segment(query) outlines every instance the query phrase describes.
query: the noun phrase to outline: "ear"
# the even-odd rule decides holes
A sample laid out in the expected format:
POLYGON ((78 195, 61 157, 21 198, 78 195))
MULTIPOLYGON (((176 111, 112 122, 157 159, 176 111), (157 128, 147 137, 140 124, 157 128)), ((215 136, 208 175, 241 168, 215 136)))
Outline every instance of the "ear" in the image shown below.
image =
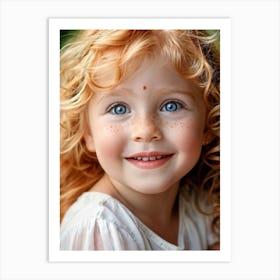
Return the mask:
POLYGON ((214 138, 214 135, 212 134, 208 131, 207 131, 205 132, 204 133, 202 142, 202 146, 209 145, 207 144, 211 143, 214 138))
POLYGON ((88 133, 85 133, 84 137, 87 149, 91 152, 95 152, 96 150, 95 151, 95 146, 94 139, 92 135, 88 133))

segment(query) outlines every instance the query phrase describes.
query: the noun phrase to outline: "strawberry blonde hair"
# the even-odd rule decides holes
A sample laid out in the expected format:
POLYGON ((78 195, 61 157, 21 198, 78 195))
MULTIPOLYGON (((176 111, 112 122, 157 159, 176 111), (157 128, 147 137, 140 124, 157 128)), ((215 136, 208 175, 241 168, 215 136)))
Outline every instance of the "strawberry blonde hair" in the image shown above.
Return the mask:
POLYGON ((89 102, 96 90, 100 90, 113 88, 132 72, 141 62, 143 58, 161 55, 167 57, 179 74, 185 78, 193 80, 202 90, 207 113, 206 126, 205 130, 209 136, 210 142, 202 146, 202 152, 200 158, 195 166, 182 180, 182 186, 186 185, 197 194, 205 193, 208 201, 212 207, 208 212, 200 206, 200 196, 196 195, 196 205, 199 211, 207 215, 213 215, 212 230, 219 235, 220 199, 220 83, 220 68, 219 52, 216 45, 219 33, 211 35, 206 30, 85 30, 80 32, 76 38, 61 49, 60 100, 61 107, 60 120, 61 141, 60 146, 60 216, 61 220, 67 210, 83 192, 87 191, 105 174, 97 160, 96 154, 89 151, 86 147, 84 136, 88 129, 87 110, 89 102), (114 69, 114 77, 106 84, 99 84, 99 76, 114 69))

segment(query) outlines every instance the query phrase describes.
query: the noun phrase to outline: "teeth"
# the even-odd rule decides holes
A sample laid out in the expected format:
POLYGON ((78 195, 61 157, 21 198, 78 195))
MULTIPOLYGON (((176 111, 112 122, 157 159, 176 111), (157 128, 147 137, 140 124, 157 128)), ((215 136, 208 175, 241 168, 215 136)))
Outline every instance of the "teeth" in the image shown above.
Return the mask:
POLYGON ((133 158, 136 160, 143 161, 147 162, 145 161, 152 161, 161 159, 167 156, 152 156, 150 157, 139 157, 133 158))

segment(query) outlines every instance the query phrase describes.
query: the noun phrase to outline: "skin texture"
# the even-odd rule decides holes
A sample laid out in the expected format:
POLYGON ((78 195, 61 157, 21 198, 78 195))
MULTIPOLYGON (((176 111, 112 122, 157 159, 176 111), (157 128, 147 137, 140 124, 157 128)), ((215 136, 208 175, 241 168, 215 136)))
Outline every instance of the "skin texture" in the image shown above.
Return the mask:
POLYGON ((176 200, 180 179, 192 169, 198 160, 201 152, 201 148, 205 135, 204 131, 205 125, 205 106, 202 99, 202 94, 194 84, 182 78, 164 57, 159 57, 151 61, 144 60, 137 71, 113 89, 105 92, 97 92, 90 102, 88 110, 89 120, 89 131, 85 137, 87 148, 91 151, 96 152, 99 161, 105 172, 104 177, 91 190, 108 193, 116 198, 126 206, 143 222, 163 238, 172 243, 177 244, 178 226, 178 212, 176 200), (156 156, 163 156, 157 160, 154 160, 156 156), (147 161, 148 155, 152 161, 147 161))

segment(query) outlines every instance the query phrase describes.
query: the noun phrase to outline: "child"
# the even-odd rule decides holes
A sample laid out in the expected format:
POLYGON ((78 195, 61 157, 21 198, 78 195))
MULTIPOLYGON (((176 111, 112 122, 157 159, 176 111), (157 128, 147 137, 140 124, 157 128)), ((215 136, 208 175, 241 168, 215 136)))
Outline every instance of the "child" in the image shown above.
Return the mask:
POLYGON ((61 250, 196 250, 219 249, 219 117, 219 55, 215 46, 216 35, 209 35, 207 31, 197 30, 89 30, 81 31, 74 41, 62 49, 61 60, 61 250))

